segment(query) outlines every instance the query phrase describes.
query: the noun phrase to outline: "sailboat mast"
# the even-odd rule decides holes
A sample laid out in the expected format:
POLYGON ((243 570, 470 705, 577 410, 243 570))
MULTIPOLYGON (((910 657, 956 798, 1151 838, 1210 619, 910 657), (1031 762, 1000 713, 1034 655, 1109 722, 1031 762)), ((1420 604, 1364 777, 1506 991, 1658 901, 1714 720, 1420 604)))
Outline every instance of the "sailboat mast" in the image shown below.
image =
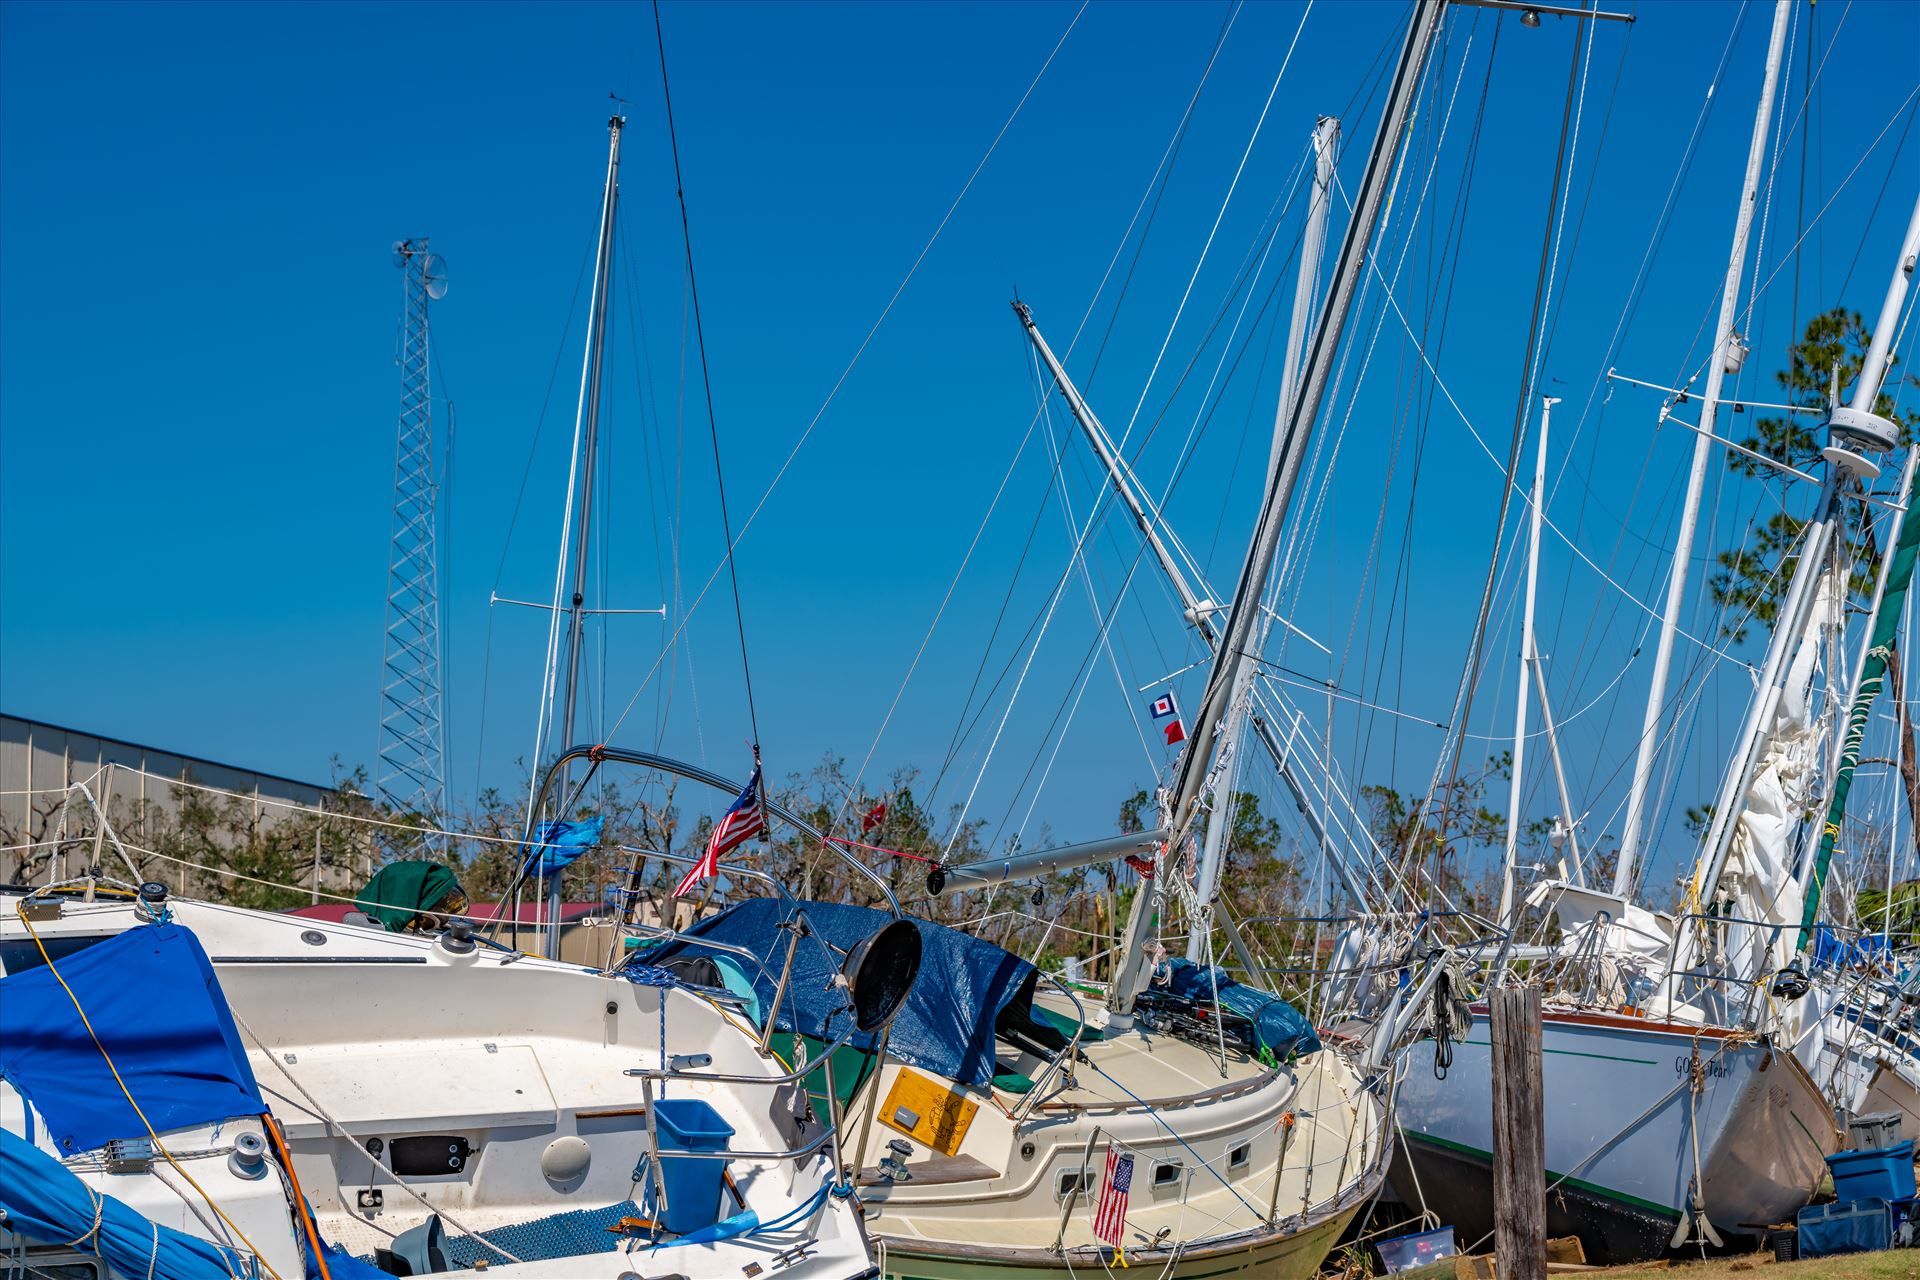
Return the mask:
POLYGON ((1521 811, 1530 686, 1533 674, 1530 664, 1535 652, 1534 626, 1541 527, 1545 497, 1545 479, 1551 410, 1560 398, 1544 397, 1532 488, 1527 570, 1522 623, 1521 656, 1511 768, 1501 896, 1497 921, 1504 926, 1511 926, 1521 811))
MULTIPOLYGON (((1045 340, 1025 303, 1013 304, 1030 339, 1106 471, 1116 495, 1127 508, 1177 595, 1184 615, 1211 650, 1219 640, 1212 619, 1217 607, 1199 595, 1161 537, 1162 519, 1140 492, 1131 471, 1115 452, 1105 430, 1045 340)), ((1365 911, 1370 905, 1369 897, 1343 848, 1335 848, 1307 790, 1296 774, 1291 752, 1265 716, 1252 712, 1249 717, 1255 735, 1267 752, 1317 845, 1332 854, 1335 870, 1355 906, 1365 911)), ((1035 855, 1019 855, 1007 866, 1017 866, 1026 875, 1035 855)), ((946 868, 946 876, 961 878, 962 868, 946 868)))
MULTIPOLYGON (((1817 844, 1803 861, 1811 866, 1799 941, 1801 950, 1810 945, 1828 869, 1845 813, 1871 707, 1885 682, 1889 664, 1902 656, 1896 644, 1899 623, 1912 580, 1916 551, 1920 546, 1920 514, 1912 506, 1916 461, 1920 456, 1920 447, 1909 447, 1896 503, 1905 513, 1884 552, 1876 582, 1868 633, 1862 640, 1848 687, 1848 712, 1837 728, 1826 821, 1808 831, 1807 842, 1817 844)), ((1874 332, 1892 334, 1920 258, 1920 201, 1917 197, 1891 283, 1874 332)), ((1882 381, 1890 346, 1871 340, 1867 359, 1861 377, 1882 381)), ((1889 896, 1893 863, 1888 860, 1889 896)), ((1920 822, 1920 812, 1908 815, 1920 822)))
MULTIPOLYGON (((1298 395, 1288 408, 1282 446, 1277 448, 1253 536, 1186 752, 1181 756, 1172 809, 1170 849, 1177 850, 1194 824, 1220 730, 1226 719, 1241 668, 1251 661, 1264 593, 1321 403, 1332 374, 1332 355, 1341 340, 1392 179, 1395 164, 1429 53, 1446 11, 1446 0, 1420 0, 1409 26, 1318 324, 1310 338, 1298 395)), ((1108 1007, 1115 1015, 1129 1016, 1146 970, 1144 942, 1155 894, 1143 887, 1134 902, 1108 1007)))
POLYGON ((1319 118, 1312 140, 1316 158, 1315 176, 1301 243, 1300 263, 1287 338, 1282 360, 1281 384, 1269 468, 1270 472, 1278 463, 1287 411, 1296 397, 1300 362, 1313 319, 1312 311, 1322 262, 1331 200, 1331 189, 1340 134, 1340 121, 1332 116, 1319 118))
MULTIPOLYGON (((1735 831, 1788 682, 1790 659, 1799 649, 1830 570, 1829 560, 1849 489, 1859 477, 1872 478, 1879 468, 1856 451, 1886 452, 1900 442, 1899 426, 1875 412, 1899 313, 1905 299, 1916 253, 1920 253, 1920 208, 1916 206, 1848 405, 1833 405, 1827 425, 1829 444, 1822 450, 1829 466, 1813 519, 1802 533, 1803 543, 1729 770, 1724 778, 1692 885, 1695 900, 1705 906, 1717 888, 1726 866, 1735 831)), ((1844 598, 1845 569, 1834 589, 1844 598)))
POLYGON ((1109 476, 1114 491, 1128 511, 1180 599, 1185 616, 1200 632, 1202 638, 1211 646, 1216 637, 1210 618, 1215 606, 1198 596, 1158 530, 1157 512, 1151 511, 1137 490, 1124 461, 1119 458, 1106 431, 1071 380, 1035 324, 1029 306, 1017 299, 1012 305, 1032 345, 1048 369, 1076 421, 1109 476))
MULTIPOLYGON (((1270 451, 1269 476, 1278 467, 1284 447, 1287 418, 1298 393, 1299 362, 1313 321, 1312 306, 1323 254, 1339 126, 1333 117, 1320 117, 1313 136, 1317 165, 1303 236, 1293 307, 1283 356, 1281 385, 1270 451)), ((1234 821, 1234 755, 1247 724, 1254 668, 1250 662, 1241 666, 1232 689, 1219 752, 1223 765, 1216 769, 1194 892, 1203 917, 1191 922, 1186 958, 1198 964, 1206 958, 1211 920, 1205 914, 1215 896, 1234 821)), ((1263 652, 1272 617, 1264 614, 1258 623, 1255 653, 1263 652)))
POLYGON ((1791 0, 1776 0, 1765 74, 1756 110, 1712 353, 1670 572, 1653 668, 1612 890, 1623 897, 1632 892, 1634 867, 1645 824, 1650 783, 1661 744, 1661 732, 1673 650, 1685 598, 1708 465, 1714 453, 1713 429, 1726 373, 1737 372, 1746 352, 1734 329, 1752 219, 1757 204, 1761 169, 1766 154, 1770 117, 1792 9, 1791 0))
POLYGON ((583 446, 578 520, 573 555, 561 721, 560 745, 563 750, 573 746, 578 696, 579 667, 584 635, 586 580, 589 566, 590 534, 610 283, 610 269, 618 194, 618 171, 624 118, 617 114, 609 119, 610 143, 588 327, 588 343, 584 354, 578 414, 583 446))

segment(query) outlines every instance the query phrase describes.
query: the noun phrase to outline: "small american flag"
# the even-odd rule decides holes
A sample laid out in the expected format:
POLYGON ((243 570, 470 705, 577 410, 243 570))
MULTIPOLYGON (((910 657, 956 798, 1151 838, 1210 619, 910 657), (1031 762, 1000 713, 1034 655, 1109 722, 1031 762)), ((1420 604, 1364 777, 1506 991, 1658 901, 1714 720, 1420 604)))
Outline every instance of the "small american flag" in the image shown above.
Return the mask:
POLYGON ((706 850, 673 891, 675 897, 685 896, 701 881, 718 874, 720 857, 733 851, 753 838, 763 835, 767 828, 760 796, 761 767, 756 763, 747 785, 714 829, 706 850))
POLYGON ((1123 1242, 1134 1162, 1133 1154, 1122 1155, 1110 1147, 1108 1152, 1101 1191, 1094 1220, 1093 1228, 1095 1237, 1118 1248, 1123 1242))

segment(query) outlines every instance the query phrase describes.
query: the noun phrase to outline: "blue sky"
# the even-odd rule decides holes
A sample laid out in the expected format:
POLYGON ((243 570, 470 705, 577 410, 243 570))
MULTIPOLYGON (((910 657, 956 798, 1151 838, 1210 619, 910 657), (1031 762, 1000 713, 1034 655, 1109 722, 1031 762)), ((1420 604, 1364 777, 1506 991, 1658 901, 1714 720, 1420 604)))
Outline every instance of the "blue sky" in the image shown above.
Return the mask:
MULTIPOLYGON (((445 567, 453 793, 509 784, 532 742, 545 630, 535 613, 487 605, 489 593, 541 599, 551 588, 584 307, 571 299, 593 241, 610 90, 630 100, 597 589, 614 608, 672 600, 674 530, 689 603, 722 550, 697 363, 687 363, 679 228, 650 9, 637 5, 0 5, 0 698, 8 710, 302 777, 374 758, 397 391, 395 238, 426 234, 451 265, 452 290, 433 312, 438 382, 456 423, 445 567)), ((1302 200, 1286 201, 1316 114, 1346 117, 1342 180, 1357 181, 1401 5, 1315 4, 1091 4, 739 547, 762 742, 775 774, 867 753, 1004 473, 1012 478, 876 750, 872 777, 906 763, 937 773, 1004 601, 988 686, 1067 568, 1069 541, 1040 430, 1028 354, 1007 304, 1017 289, 1059 350, 1087 311, 1223 27, 1233 17, 1143 244, 1131 238, 1069 366, 1117 435, 1140 408, 1128 450, 1156 490, 1174 476, 1184 435, 1204 423, 1166 511, 1220 594, 1230 591, 1258 495, 1302 200), (1231 348, 1222 338, 1247 294, 1232 285, 1278 205, 1280 231, 1231 348)), ((1324 420, 1338 451, 1292 600, 1294 620, 1332 653, 1288 642, 1286 666, 1422 720, 1448 720, 1494 535, 1502 481, 1460 417, 1506 455, 1570 62, 1589 48, 1543 375, 1559 395, 1551 516, 1618 589, 1553 540, 1543 554, 1542 627, 1571 770, 1595 835, 1614 830, 1647 677, 1642 601, 1657 600, 1690 437, 1653 426, 1654 396, 1595 384, 1607 366, 1663 383, 1691 374, 1706 351, 1772 8, 1671 2, 1593 32, 1455 9, 1381 255, 1409 254, 1394 297, 1425 342, 1438 382, 1378 290, 1355 316, 1352 362, 1324 420)), ((669 5, 665 27, 718 424, 736 526, 755 505, 1076 11, 1075 5, 669 5)), ((1911 122, 1920 7, 1862 0, 1800 9, 1766 216, 1745 394, 1758 396, 1795 321, 1836 300, 1873 313, 1920 173, 1911 122)), ((1081 664, 1138 548, 1126 526, 1106 520, 1055 610, 1011 714, 1003 684, 937 790, 1005 834, 1095 836, 1168 754, 1141 746, 1146 685, 1198 656, 1145 565, 1079 697, 1081 664)), ((646 616, 608 621, 591 665, 591 726, 743 772, 749 732, 724 578, 648 684, 667 629, 646 616)), ((1442 734, 1428 726, 1301 693, 1353 779, 1423 787, 1442 734)), ((1663 859, 1681 857, 1675 812, 1710 792, 1745 689, 1738 664, 1709 660, 1669 792, 1663 859)), ((1492 738, 1511 724, 1516 575, 1503 575, 1470 730, 1492 738)), ((1774 499, 1715 470, 1710 555, 1774 499)), ((1082 518, 1098 483, 1066 436, 1064 491, 1082 518)), ((1529 813, 1558 808, 1532 786, 1529 813)))

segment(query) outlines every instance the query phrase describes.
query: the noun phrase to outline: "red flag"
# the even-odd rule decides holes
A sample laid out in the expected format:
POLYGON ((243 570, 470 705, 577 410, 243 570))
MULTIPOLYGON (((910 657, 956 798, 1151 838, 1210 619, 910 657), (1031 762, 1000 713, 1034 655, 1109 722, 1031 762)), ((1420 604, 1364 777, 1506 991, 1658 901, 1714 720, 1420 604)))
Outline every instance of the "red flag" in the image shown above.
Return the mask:
POLYGON ((1185 741, 1186 737, 1181 721, 1177 718, 1168 722, 1164 727, 1165 740, 1167 745, 1174 745, 1185 741))
POLYGON ((861 830, 863 838, 883 824, 887 815, 887 804, 883 801, 875 804, 863 817, 861 830))

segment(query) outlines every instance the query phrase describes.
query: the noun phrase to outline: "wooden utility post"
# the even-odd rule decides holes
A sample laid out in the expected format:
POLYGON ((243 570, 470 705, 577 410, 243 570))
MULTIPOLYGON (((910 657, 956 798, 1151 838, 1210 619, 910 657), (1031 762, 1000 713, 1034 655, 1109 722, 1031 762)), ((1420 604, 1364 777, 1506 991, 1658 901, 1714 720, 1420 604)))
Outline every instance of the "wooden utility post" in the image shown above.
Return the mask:
POLYGON ((1541 992, 1537 986, 1496 989, 1490 993, 1492 1078, 1493 1176, 1495 1202, 1495 1254, 1500 1280, 1544 1280, 1546 1269, 1546 1239, 1541 1028, 1541 992))

